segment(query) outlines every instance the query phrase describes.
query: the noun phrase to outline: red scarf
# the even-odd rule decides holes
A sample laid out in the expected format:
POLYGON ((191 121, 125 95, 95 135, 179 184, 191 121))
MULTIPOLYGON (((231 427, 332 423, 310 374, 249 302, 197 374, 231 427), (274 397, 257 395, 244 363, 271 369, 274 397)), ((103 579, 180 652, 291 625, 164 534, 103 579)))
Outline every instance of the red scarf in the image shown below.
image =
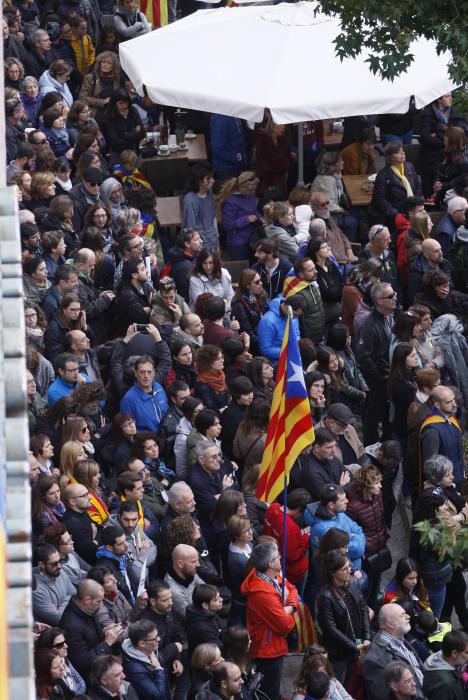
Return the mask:
POLYGON ((222 392, 226 390, 226 384, 224 371, 220 370, 210 370, 206 372, 202 372, 198 373, 198 381, 208 384, 212 388, 217 392, 222 392))

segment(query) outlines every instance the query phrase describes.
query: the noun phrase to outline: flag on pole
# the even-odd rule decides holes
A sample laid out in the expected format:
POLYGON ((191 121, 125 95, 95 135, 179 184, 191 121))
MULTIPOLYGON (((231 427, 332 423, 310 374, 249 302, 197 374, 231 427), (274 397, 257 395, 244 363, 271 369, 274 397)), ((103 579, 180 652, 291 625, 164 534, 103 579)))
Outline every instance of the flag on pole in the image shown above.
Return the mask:
POLYGON ((256 493, 257 497, 266 502, 273 502, 284 488, 284 476, 288 476, 298 456, 303 450, 314 442, 314 432, 297 339, 291 327, 291 319, 288 315, 278 366, 268 431, 256 493))

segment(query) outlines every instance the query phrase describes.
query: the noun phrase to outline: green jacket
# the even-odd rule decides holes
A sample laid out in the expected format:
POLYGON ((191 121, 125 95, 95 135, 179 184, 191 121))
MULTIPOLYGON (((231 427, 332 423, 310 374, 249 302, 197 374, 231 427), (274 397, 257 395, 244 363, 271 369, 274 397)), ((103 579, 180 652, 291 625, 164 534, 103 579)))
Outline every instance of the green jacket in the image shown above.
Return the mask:
POLYGON ((305 289, 298 294, 305 300, 307 307, 302 318, 302 328, 301 335, 312 340, 315 344, 323 339, 325 324, 325 314, 318 284, 313 282, 305 289))
POLYGON ((423 691, 429 700, 466 700, 464 684, 460 674, 460 669, 456 669, 445 661, 440 650, 428 658, 424 665, 424 671, 423 691))

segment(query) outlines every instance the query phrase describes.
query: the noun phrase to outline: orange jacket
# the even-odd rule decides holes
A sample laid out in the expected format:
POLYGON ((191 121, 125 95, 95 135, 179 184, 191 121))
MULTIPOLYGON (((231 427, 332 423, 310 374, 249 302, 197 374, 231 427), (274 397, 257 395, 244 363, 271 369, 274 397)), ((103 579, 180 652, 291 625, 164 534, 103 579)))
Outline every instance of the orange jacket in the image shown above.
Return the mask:
MULTIPOLYGON (((296 624, 294 615, 284 613, 284 606, 291 605, 297 607, 299 600, 297 589, 286 580, 285 585, 285 594, 286 600, 284 604, 281 599, 281 595, 272 585, 258 577, 254 568, 241 585, 241 592, 247 599, 247 626, 251 639, 251 646, 250 653, 253 658, 276 658, 288 654, 288 643, 286 637, 294 628, 296 624)), ((277 575, 277 581, 281 587, 281 576, 277 575)))

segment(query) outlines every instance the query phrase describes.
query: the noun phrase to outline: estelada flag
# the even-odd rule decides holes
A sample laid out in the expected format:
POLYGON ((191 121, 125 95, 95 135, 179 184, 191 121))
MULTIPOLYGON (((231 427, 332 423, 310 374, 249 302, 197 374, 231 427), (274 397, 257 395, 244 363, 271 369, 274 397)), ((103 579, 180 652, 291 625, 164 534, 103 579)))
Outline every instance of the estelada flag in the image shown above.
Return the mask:
POLYGON ((284 475, 288 476, 297 458, 302 451, 313 443, 315 438, 297 339, 291 324, 290 314, 288 316, 278 365, 267 436, 256 493, 257 497, 266 502, 273 502, 284 488, 284 475))
POLYGON ((154 28, 158 28, 168 24, 168 0, 140 0, 139 5, 141 10, 154 28))

